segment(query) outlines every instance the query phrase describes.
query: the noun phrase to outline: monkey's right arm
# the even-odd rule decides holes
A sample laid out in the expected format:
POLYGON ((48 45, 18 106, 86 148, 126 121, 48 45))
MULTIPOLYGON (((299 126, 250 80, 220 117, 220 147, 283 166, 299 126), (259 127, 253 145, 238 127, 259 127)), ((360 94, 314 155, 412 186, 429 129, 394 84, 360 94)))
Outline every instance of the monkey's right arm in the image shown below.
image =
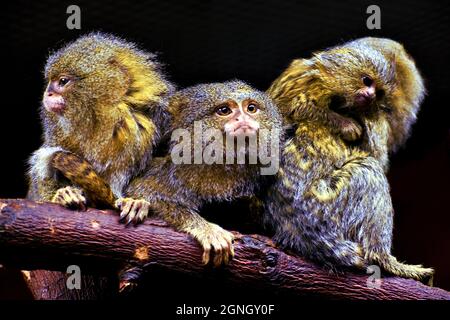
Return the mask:
POLYGON ((29 190, 27 195, 27 199, 38 201, 47 201, 57 203, 69 207, 85 209, 86 200, 81 190, 81 189, 72 186, 58 175, 57 171, 52 167, 51 162, 54 155, 58 152, 62 152, 63 149, 56 147, 47 147, 43 146, 35 152, 33 154, 29 161, 30 169, 28 173, 29 181, 29 190))
POLYGON ((95 171, 89 162, 78 156, 70 152, 64 151, 58 151, 53 156, 51 162, 52 167, 57 170, 72 183, 80 187, 88 198, 92 205, 97 206, 105 206, 114 207, 116 199, 110 187, 95 171))
POLYGON ((97 173, 89 162, 82 158, 70 152, 64 151, 58 151, 53 156, 51 160, 51 166, 71 182, 81 188, 92 206, 103 206, 121 209, 120 217, 122 221, 128 218, 127 223, 135 222, 136 223, 141 222, 147 217, 149 210, 149 203, 142 199, 124 198, 116 199, 110 187, 97 173))

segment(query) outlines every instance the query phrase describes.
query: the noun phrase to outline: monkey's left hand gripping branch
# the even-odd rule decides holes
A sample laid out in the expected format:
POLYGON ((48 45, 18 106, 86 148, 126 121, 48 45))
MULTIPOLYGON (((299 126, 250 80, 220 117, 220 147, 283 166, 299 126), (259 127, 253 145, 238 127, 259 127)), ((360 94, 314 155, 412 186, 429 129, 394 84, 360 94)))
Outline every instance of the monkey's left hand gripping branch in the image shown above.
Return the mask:
POLYGON ((127 264, 127 270, 122 273, 121 282, 123 291, 144 271, 151 271, 152 264, 182 273, 215 279, 219 277, 241 285, 245 284, 259 290, 270 290, 288 294, 293 297, 309 296, 338 299, 443 299, 450 300, 450 293, 442 289, 429 287, 413 280, 387 276, 382 278, 378 286, 370 285, 370 275, 350 272, 334 275, 314 264, 279 250, 273 244, 267 237, 235 233, 235 258, 220 272, 215 272, 211 267, 202 265, 202 250, 196 241, 186 234, 175 231, 160 220, 148 219, 141 225, 136 227, 119 224, 117 214, 111 211, 90 209, 84 212, 72 211, 54 204, 33 202, 26 200, 0 200, 0 264, 27 270, 42 269, 66 271, 68 266, 76 263, 84 273, 101 274, 115 269, 118 273, 127 264))

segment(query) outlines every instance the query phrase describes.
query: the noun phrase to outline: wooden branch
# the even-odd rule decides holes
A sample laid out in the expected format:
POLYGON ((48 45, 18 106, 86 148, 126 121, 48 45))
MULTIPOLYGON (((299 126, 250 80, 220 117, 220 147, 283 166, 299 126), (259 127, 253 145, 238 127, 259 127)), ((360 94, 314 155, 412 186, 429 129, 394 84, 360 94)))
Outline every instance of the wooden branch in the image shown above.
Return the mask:
POLYGON ((219 272, 201 265, 201 250, 198 244, 187 235, 173 230, 160 220, 149 219, 142 225, 136 227, 119 224, 117 214, 113 211, 89 209, 85 212, 71 211, 54 204, 38 203, 25 200, 0 200, 0 263, 28 270, 37 269, 64 270, 75 260, 100 272, 117 272, 124 263, 135 269, 150 269, 153 264, 172 270, 202 277, 221 277, 231 282, 246 283, 257 288, 262 287, 295 297, 304 296, 313 296, 340 299, 443 299, 450 300, 450 293, 442 289, 429 287, 413 280, 387 276, 381 279, 380 288, 373 288, 367 284, 369 275, 350 272, 334 275, 307 261, 278 250, 269 239, 262 236, 235 234, 237 239, 235 243, 235 257, 229 265, 219 272))

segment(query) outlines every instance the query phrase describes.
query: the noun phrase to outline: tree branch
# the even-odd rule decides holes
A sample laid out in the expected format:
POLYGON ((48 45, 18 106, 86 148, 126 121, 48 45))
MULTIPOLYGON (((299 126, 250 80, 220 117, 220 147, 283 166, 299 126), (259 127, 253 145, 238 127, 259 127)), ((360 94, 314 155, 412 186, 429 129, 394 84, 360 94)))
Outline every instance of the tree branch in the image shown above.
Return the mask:
POLYGON ((338 275, 332 274, 309 262, 278 250, 268 238, 254 235, 243 235, 236 232, 235 257, 228 266, 219 272, 211 272, 210 268, 201 265, 201 248, 189 235, 175 231, 160 220, 150 218, 142 225, 136 227, 119 224, 117 214, 111 211, 90 209, 85 212, 72 211, 53 204, 8 199, 0 201, 0 263, 28 270, 37 269, 64 270, 75 260, 102 274, 117 272, 123 265, 127 265, 131 271, 149 269, 154 263, 161 267, 191 275, 221 277, 229 281, 273 289, 294 297, 314 295, 320 297, 343 299, 450 299, 450 293, 442 289, 429 287, 413 280, 387 276, 381 279, 380 288, 373 288, 367 284, 369 275, 347 272, 338 275))

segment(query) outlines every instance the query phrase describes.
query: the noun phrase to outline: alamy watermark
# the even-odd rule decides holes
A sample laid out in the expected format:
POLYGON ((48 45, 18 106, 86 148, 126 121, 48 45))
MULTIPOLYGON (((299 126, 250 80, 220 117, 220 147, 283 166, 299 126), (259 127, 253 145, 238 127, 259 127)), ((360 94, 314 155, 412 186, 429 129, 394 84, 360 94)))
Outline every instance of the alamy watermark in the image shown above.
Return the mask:
POLYGON ((66 27, 70 30, 76 29, 79 30, 81 29, 81 10, 79 6, 77 5, 71 5, 67 7, 66 12, 66 13, 71 15, 66 19, 66 27))
POLYGON ((65 273, 70 274, 67 279, 66 281, 66 285, 69 290, 71 290, 75 289, 80 290, 81 288, 81 270, 79 266, 77 265, 69 265, 65 273))
POLYGON ((367 287, 371 289, 380 289, 381 287, 382 282, 381 275, 381 270, 379 266, 375 265, 369 265, 366 270, 367 274, 370 274, 366 282, 367 287))
POLYGON ((194 121, 193 130, 183 129, 175 129, 172 133, 171 140, 175 144, 171 151, 171 159, 174 164, 257 164, 261 165, 260 170, 261 175, 273 175, 278 172, 280 159, 280 131, 278 128, 266 129, 260 128, 256 134, 242 135, 236 135, 226 134, 221 130, 214 128, 209 128, 205 129, 202 121, 194 121))
POLYGON ((377 29, 381 29, 381 10, 379 6, 377 5, 371 5, 367 7, 366 12, 366 13, 371 15, 366 19, 366 25, 369 30, 377 29))

